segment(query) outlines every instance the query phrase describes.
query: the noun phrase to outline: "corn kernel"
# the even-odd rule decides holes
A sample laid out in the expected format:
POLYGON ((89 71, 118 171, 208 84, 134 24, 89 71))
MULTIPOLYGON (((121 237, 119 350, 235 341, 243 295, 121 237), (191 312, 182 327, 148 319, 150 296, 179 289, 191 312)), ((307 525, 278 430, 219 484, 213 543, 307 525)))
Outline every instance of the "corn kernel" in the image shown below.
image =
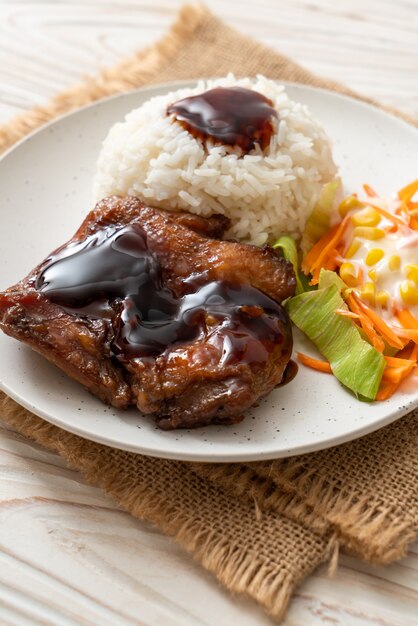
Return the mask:
POLYGON ((409 306, 416 305, 418 304, 418 288, 416 284, 408 280, 406 280, 401 283, 400 288, 400 294, 405 304, 409 306))
POLYGON ((398 271, 400 268, 401 264, 401 260, 399 255, 393 255, 389 258, 388 262, 388 266, 391 272, 392 271, 398 271))
POLYGON ((377 278, 377 273, 376 269, 371 269, 368 273, 368 275, 373 282, 376 282, 377 278))
POLYGON ((408 265, 405 267, 407 274, 407 278, 417 284, 418 284, 418 265, 408 265))
POLYGON ((373 305, 375 304, 375 299, 376 293, 375 286, 372 282, 368 282, 363 286, 360 292, 360 294, 361 298, 370 304, 373 305))
POLYGON ((346 259, 347 258, 352 258, 356 253, 360 247, 361 243, 358 239, 354 238, 351 243, 345 254, 346 259))
POLYGON ((385 231, 377 227, 358 226, 354 228, 354 236, 361 237, 368 240, 376 240, 385 237, 385 231))
POLYGON ((350 210, 361 208, 359 207, 364 207, 364 203, 362 203, 355 195, 350 195, 343 200, 340 204, 338 208, 339 213, 343 218, 350 210))
POLYGON ((366 257, 366 264, 369 266, 375 265, 377 263, 384 257, 384 251, 378 248, 374 248, 369 250, 366 257))
POLYGON ((350 287, 355 287, 358 283, 357 273, 353 264, 348 262, 344 262, 340 267, 340 276, 343 281, 350 287))
POLYGON ((372 207, 366 206, 365 208, 357 212, 352 216, 352 220, 355 226, 359 226, 370 227, 376 226, 381 222, 381 218, 378 212, 372 207))
POLYGON ((376 297, 376 301, 381 307, 386 308, 388 304, 389 300, 389 295, 386 291, 382 290, 377 293, 376 297))

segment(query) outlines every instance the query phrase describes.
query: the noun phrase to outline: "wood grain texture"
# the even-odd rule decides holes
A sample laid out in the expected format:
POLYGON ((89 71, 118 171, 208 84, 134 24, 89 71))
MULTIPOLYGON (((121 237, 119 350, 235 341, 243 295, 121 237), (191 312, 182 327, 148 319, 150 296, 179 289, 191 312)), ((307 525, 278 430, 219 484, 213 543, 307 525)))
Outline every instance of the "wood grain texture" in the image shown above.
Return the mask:
MULTIPOLYGON (((10 625, 52 624, 56 626, 83 624, 106 626, 144 625, 227 626, 234 623, 247 626, 271 623, 254 604, 232 597, 167 538, 121 511, 102 492, 86 485, 78 474, 67 469, 60 458, 46 452, 6 428, 0 429, 0 623, 10 625)), ((229 23, 285 53, 317 73, 334 78, 367 95, 418 116, 418 0, 305 0, 207 1, 208 6, 229 23)), ((0 0, 0 123, 36 104, 42 103, 60 89, 136 50, 157 41, 174 17, 181 0, 64 0, 48 1, 0 0)), ((330 581, 324 568, 307 580, 294 597, 285 626, 416 626, 418 611, 418 543, 401 562, 385 568, 375 568, 343 555, 336 577, 330 581)))
MULTIPOLYGON (((206 3, 230 24, 287 54, 314 72, 337 79, 358 91, 418 116, 418 47, 415 42, 418 29, 418 0, 339 0, 258 0, 254 2, 243 0, 239 4, 232 0, 210 0, 206 3)), ((93 74, 122 56, 157 41, 174 17, 182 0, 139 0, 135 1, 109 0, 74 0, 48 1, 0 0, 0 122, 36 103, 42 103, 58 90, 71 84, 82 75, 93 74)))
MULTIPOLYGON (((69 625, 82 624, 106 626, 122 625, 229 626, 234 623, 253 626, 271 623, 257 607, 241 599, 232 598, 176 546, 148 524, 138 522, 117 508, 113 502, 99 490, 85 485, 79 474, 65 468, 61 459, 40 449, 10 430, 1 429, 0 438, 0 623, 69 625)), ((300 588, 292 603, 285 626, 351 625, 356 626, 415 626, 418 607, 418 545, 404 560, 387 568, 374 568, 346 556, 342 557, 337 575, 330 581, 324 568, 318 572, 300 588)))

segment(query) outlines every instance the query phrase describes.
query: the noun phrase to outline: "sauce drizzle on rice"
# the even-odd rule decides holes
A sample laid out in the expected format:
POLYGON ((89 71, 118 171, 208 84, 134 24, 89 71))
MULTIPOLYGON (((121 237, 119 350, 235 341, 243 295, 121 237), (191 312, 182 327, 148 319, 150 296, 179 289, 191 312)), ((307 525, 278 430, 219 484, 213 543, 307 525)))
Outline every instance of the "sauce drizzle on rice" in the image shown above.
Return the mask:
MULTIPOLYGON (((324 185, 334 178, 336 170, 332 157, 330 141, 324 130, 303 104, 291 100, 284 87, 264 77, 237 79, 231 75, 217 80, 201 81, 193 88, 187 87, 151 98, 129 113, 124 120, 115 124, 109 132, 99 157, 93 195, 97 201, 112 195, 144 197, 155 206, 171 211, 182 210, 205 217, 221 213, 230 219, 231 225, 226 237, 260 246, 273 242, 283 233, 299 239, 304 231, 306 222, 321 194, 324 185), (237 139, 228 135, 233 145, 222 143, 228 132, 217 141, 205 131, 206 141, 198 138, 176 119, 174 108, 182 103, 201 102, 214 94, 240 94, 239 103, 231 113, 243 115, 243 95, 258 99, 257 111, 266 121, 268 132, 274 127, 270 140, 268 134, 253 136, 254 149, 247 153, 235 143, 237 139), (261 149, 268 142, 267 149, 261 149)), ((251 130, 244 125, 241 140, 251 130)), ((224 120, 224 115, 218 114, 213 119, 224 120)))
POLYGON ((204 140, 210 138, 216 143, 239 147, 245 154, 254 149, 256 143, 264 150, 269 146, 272 135, 275 131, 273 119, 277 119, 278 115, 271 100, 257 91, 240 87, 217 87, 200 94, 182 99, 172 104, 167 107, 167 115, 173 115, 175 121, 179 122, 187 131, 195 137, 204 140))

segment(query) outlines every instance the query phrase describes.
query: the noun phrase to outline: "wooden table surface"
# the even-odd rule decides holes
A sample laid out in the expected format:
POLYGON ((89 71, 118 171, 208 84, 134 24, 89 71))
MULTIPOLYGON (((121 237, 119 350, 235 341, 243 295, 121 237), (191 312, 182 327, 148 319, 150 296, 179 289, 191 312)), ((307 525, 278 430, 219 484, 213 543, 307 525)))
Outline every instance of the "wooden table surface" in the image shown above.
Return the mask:
MULTIPOLYGON (((225 626, 235 623, 245 626, 270 624, 260 609, 249 602, 232 597, 178 548, 151 526, 132 519, 99 490, 86 485, 78 473, 68 470, 60 458, 44 451, 5 427, 0 430, 0 624, 17 625, 50 624, 54 626, 89 624, 104 626, 144 625, 225 626)), ((334 78, 363 93, 418 117, 418 0, 241 0, 207 0, 207 4, 230 24, 285 53, 317 73, 334 78)), ((30 107, 43 102, 60 89, 136 50, 157 40, 172 21, 181 0, 0 0, 0 124, 30 107)), ((387 568, 373 567, 342 555, 337 575, 331 581, 323 568, 305 582, 295 595, 285 622, 286 626, 416 626, 418 622, 418 544, 413 545, 406 559, 387 568)))

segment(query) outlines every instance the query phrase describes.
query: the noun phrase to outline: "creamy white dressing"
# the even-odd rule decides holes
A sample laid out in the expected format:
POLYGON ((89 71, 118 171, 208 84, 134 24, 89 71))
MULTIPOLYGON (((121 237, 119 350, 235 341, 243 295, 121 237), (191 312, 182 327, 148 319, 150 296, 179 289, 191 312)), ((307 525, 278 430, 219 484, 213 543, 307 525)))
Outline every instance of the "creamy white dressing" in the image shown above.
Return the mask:
MULTIPOLYGON (((386 232, 384 237, 373 240, 356 235, 356 240, 361 244, 353 256, 341 259, 342 262, 352 263, 360 279, 358 285, 355 289, 360 297, 362 289, 366 283, 374 283, 376 294, 382 290, 389 295, 387 306, 382 306, 376 301, 373 306, 382 317, 394 323, 398 323, 394 314, 401 309, 408 308, 414 316, 418 318, 418 305, 407 305, 401 295, 401 284, 408 279, 407 275, 409 271, 408 266, 418 266, 418 232, 412 229, 406 224, 398 226, 396 232, 386 232), (368 252, 374 249, 378 249, 384 252, 382 259, 373 265, 366 265, 366 259, 368 252), (397 255, 400 259, 399 269, 390 269, 388 260, 397 255), (374 270, 371 277, 369 271, 374 270)), ((387 199, 373 198, 369 200, 370 206, 378 207, 394 215, 400 204, 399 200, 392 198, 387 199)), ((351 223, 345 234, 345 248, 346 252, 353 239, 354 227, 351 223)), ((380 221, 375 227, 385 230, 393 227, 393 222, 382 215, 380 221)), ((418 289, 418 284, 412 283, 411 287, 418 289)), ((359 209, 349 212, 353 216, 359 209)))

